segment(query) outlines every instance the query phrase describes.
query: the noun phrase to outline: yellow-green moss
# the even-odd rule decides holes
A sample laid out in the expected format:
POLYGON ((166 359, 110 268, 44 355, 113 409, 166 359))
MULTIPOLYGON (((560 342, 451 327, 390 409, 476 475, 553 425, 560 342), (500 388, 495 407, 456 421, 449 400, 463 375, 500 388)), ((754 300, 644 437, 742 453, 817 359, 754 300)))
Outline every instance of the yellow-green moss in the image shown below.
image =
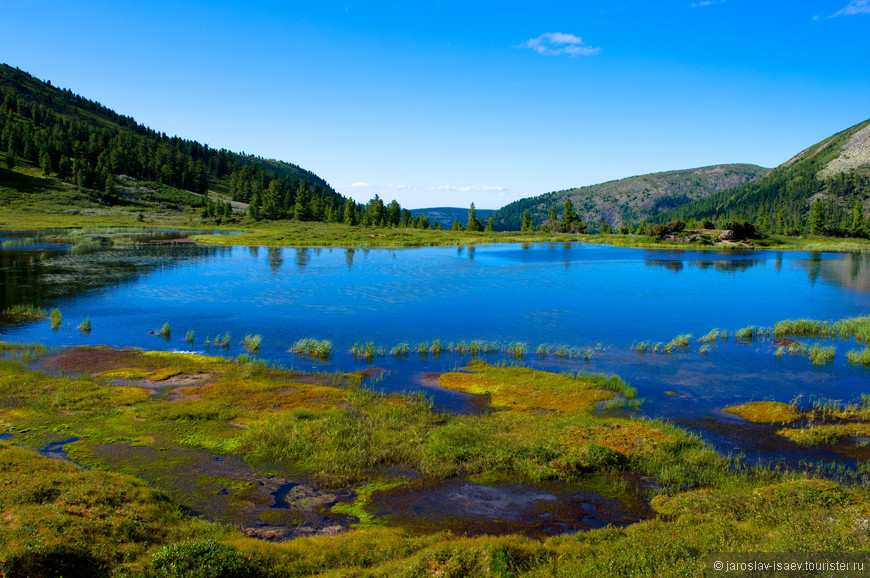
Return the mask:
POLYGON ((790 423, 801 418, 802 415, 795 406, 786 403, 767 401, 751 402, 745 404, 724 408, 722 411, 736 415, 742 419, 756 423, 790 423))

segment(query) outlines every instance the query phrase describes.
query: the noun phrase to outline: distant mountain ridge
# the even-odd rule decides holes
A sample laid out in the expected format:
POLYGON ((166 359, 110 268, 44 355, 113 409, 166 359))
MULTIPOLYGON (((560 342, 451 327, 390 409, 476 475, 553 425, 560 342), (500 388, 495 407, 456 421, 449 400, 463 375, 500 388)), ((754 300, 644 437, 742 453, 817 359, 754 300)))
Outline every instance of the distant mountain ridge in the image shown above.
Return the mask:
POLYGON ((870 206, 870 120, 866 120, 808 147, 761 178, 738 187, 717 193, 670 210, 660 215, 657 220, 663 222, 673 219, 741 219, 760 224, 767 220, 769 229, 777 232, 804 231, 811 207, 817 199, 821 204, 818 210, 824 213, 818 217, 824 221, 814 229, 835 233, 844 229, 843 223, 850 220, 856 204, 865 213, 870 206), (782 226, 773 222, 776 215, 777 221, 783 220, 782 226))
POLYGON ((651 219, 667 210, 733 187, 742 185, 768 173, 770 169, 750 164, 724 164, 705 167, 640 175, 593 185, 553 192, 513 202, 492 213, 496 230, 520 230, 522 223, 522 217, 525 210, 529 210, 533 224, 539 225, 547 219, 551 206, 556 206, 560 215, 566 199, 570 198, 579 217, 595 231, 603 221, 616 229, 625 224, 636 224, 651 219))

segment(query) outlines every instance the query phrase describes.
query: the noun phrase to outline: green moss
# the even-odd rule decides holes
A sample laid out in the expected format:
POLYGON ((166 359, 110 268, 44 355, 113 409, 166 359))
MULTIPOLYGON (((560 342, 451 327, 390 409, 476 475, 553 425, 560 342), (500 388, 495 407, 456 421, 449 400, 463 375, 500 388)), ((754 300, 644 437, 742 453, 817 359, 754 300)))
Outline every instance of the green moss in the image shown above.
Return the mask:
POLYGON ((790 423, 801 418, 802 414, 797 409, 794 405, 779 402, 765 401, 760 402, 751 402, 741 405, 724 408, 722 411, 736 415, 745 420, 757 423, 790 423))
POLYGON ((354 525, 355 528, 365 528, 375 526, 381 523, 377 517, 365 509, 371 504, 372 495, 376 492, 389 490, 408 483, 403 480, 379 480, 367 484, 356 489, 357 496, 354 501, 349 503, 343 502, 335 504, 330 510, 335 513, 353 516, 359 519, 359 523, 354 525))

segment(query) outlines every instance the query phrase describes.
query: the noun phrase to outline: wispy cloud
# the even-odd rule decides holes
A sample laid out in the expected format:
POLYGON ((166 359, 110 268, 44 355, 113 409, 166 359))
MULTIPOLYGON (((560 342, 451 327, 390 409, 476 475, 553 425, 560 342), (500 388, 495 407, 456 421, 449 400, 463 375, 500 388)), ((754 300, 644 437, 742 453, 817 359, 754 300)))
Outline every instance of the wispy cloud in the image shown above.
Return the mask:
POLYGON ((589 46, 584 43, 581 37, 572 34, 557 32, 550 32, 528 40, 519 45, 520 48, 527 48, 535 51, 542 55, 567 55, 572 57, 579 56, 590 56, 600 53, 601 48, 589 46))
POLYGON ((369 183, 360 181, 359 182, 355 182, 350 185, 349 184, 350 188, 366 188, 371 186, 369 183))
POLYGON ((847 15, 866 14, 870 14, 870 0, 852 0, 848 5, 831 15, 830 18, 832 18, 847 15))
POLYGON ((691 4, 691 7, 695 8, 700 7, 704 7, 724 3, 728 0, 702 0, 691 4))

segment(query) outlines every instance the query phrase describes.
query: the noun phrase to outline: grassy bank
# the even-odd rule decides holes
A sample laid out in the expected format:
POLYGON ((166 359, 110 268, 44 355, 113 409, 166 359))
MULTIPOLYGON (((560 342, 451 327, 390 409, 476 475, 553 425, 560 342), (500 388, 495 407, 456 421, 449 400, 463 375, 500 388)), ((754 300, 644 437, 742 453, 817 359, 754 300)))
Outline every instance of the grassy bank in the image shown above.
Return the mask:
MULTIPOLYGON (((0 527, 0 571, 10 575, 41 574, 46 567, 73 576, 78 568, 88 575, 209 576, 358 575, 383 576, 504 576, 697 575, 703 573, 706 551, 853 551, 869 547, 864 521, 870 514, 868 490, 779 471, 747 467, 712 451, 699 438, 664 423, 600 413, 594 408, 607 400, 632 398, 635 391, 616 377, 553 374, 519 367, 496 367, 478 362, 440 377, 443 387, 479 395, 500 411, 471 416, 438 414, 423 396, 384 396, 361 387, 359 375, 303 375, 243 359, 235 361, 185 354, 80 348, 55 354, 37 346, 2 345, 7 358, 0 362, 0 429, 15 436, 0 445, 0 527), (623 528, 609 528, 537 540, 514 535, 474 537, 397 529, 368 509, 372 495, 416 479, 468 479, 484 485, 554 480, 582 484, 595 477, 613 480, 613 496, 621 497, 624 477, 642 475, 653 481, 643 495, 650 500, 654 518, 623 528), (307 480, 311 501, 320 489, 334 493, 357 489, 332 509, 366 521, 366 525, 331 536, 304 537, 278 544, 248 538, 235 529, 186 517, 175 504, 225 503, 225 522, 272 501, 258 486, 264 473, 307 480), (70 458, 93 468, 84 471, 68 463, 40 457, 28 450, 63 441, 70 458), (35 358, 51 375, 24 365, 35 358), (135 475, 165 492, 159 493, 129 475, 135 475)), ((287 510, 260 510, 272 518, 305 517, 301 500, 287 510)))

